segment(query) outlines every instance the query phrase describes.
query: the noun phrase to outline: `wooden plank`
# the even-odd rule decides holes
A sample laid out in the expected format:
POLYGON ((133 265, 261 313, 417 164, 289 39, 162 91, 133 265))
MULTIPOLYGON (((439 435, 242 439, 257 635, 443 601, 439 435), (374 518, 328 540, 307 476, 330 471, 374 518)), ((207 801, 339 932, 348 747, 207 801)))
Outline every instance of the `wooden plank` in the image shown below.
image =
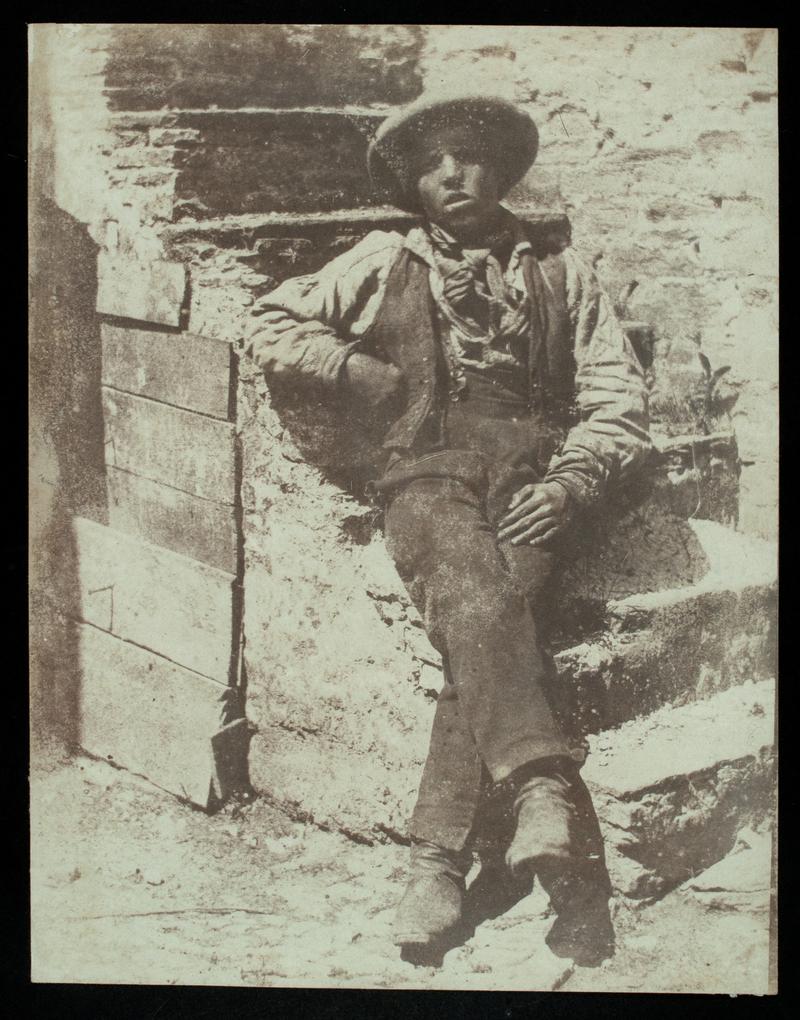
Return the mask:
POLYGON ((174 488, 109 466, 107 473, 109 523, 111 527, 233 574, 237 572, 238 532, 233 506, 220 504, 188 494, 174 488))
POLYGON ((235 470, 234 425, 145 398, 122 393, 103 387, 103 400, 106 464, 174 487, 189 493, 231 505, 235 498, 235 470))
POLYGON ((145 776, 159 786, 204 808, 208 807, 213 784, 218 786, 212 740, 222 728, 222 698, 226 692, 219 685, 154 654, 86 624, 77 626, 81 680, 79 696, 78 743, 90 753, 145 776))
POLYGON ((160 260, 142 262, 133 258, 101 251, 98 256, 98 287, 96 309, 98 313, 159 324, 178 326, 187 295, 187 268, 183 263, 160 260))
POLYGON ((102 344, 102 382, 106 385, 129 393, 153 398, 177 406, 227 420, 230 416, 233 356, 231 343, 186 333, 176 334, 121 327, 103 322, 101 326, 102 344))
POLYGON ((72 528, 77 556, 76 577, 73 591, 66 594, 64 608, 68 614, 137 644, 224 684, 228 683, 233 646, 239 635, 234 624, 234 581, 233 575, 85 519, 75 517, 72 528))

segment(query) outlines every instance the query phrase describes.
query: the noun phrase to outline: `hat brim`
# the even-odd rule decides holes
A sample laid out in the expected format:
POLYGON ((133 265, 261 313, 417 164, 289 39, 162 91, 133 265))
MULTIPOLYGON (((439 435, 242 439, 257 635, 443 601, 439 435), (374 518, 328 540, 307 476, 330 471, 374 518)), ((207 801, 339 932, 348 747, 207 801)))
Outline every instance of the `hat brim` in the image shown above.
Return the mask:
POLYGON ((368 148, 367 158, 370 177, 376 189, 391 203, 407 211, 420 212, 415 183, 404 179, 401 167, 404 153, 408 152, 413 139, 429 126, 436 124, 466 124, 480 134, 492 136, 497 157, 496 166, 500 172, 503 194, 521 179, 535 161, 538 150, 538 130, 532 118, 524 111, 501 97, 468 95, 450 96, 432 96, 428 94, 392 114, 383 121, 368 148))

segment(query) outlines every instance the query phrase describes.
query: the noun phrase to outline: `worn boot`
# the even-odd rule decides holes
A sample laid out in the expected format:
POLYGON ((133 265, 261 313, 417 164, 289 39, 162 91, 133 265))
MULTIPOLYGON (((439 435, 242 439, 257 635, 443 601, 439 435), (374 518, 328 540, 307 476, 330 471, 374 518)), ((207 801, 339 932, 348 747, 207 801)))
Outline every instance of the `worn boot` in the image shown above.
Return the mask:
POLYGON ((461 920, 466 876, 472 864, 472 854, 467 851, 451 851, 431 843, 419 841, 411 845, 411 874, 406 890, 397 910, 394 928, 394 944, 402 946, 431 946, 456 928, 461 920))
POLYGON ((573 860, 574 808, 570 778, 570 769, 566 767, 530 775, 517 785, 514 803, 516 822, 515 834, 506 854, 506 865, 514 875, 535 871, 541 865, 567 865, 573 860))

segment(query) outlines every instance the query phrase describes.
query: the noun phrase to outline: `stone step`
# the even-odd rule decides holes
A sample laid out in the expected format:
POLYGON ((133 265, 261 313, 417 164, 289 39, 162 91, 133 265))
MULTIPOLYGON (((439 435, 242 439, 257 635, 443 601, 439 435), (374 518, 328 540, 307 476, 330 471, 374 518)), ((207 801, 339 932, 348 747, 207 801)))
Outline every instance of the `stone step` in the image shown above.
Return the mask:
MULTIPOLYGON (((591 752, 583 771, 601 824, 608 868, 615 894, 639 902, 649 902, 680 885, 705 902, 722 896, 713 867, 734 849, 742 829, 768 827, 772 819, 774 790, 774 683, 766 681, 742 685, 699 703, 667 708, 591 738, 591 752)), ((419 764, 401 769, 374 756, 357 754, 340 744, 308 734, 293 734, 268 725, 258 736, 264 745, 254 748, 250 764, 253 783, 294 816, 365 842, 402 839, 414 797, 419 764), (337 777, 335 783, 319 783, 320 774, 337 777)))
POLYGON ((743 826, 756 827, 771 818, 774 807, 775 754, 775 684, 771 681, 743 684, 705 700, 680 707, 669 706, 591 738, 591 751, 583 772, 603 830, 609 871, 616 891, 637 899, 653 899, 704 871, 731 851, 743 826))
POLYGON ((595 732, 646 714, 664 704, 690 702, 745 681, 775 676, 776 660, 777 559, 775 545, 708 521, 683 521, 660 510, 654 504, 618 525, 599 553, 577 565, 564 582, 564 615, 569 619, 587 618, 597 624, 594 633, 556 654, 556 664, 565 687, 565 709, 578 732, 595 732))
POLYGON ((562 989, 569 992, 598 991, 598 977, 605 992, 638 992, 646 975, 648 991, 757 996, 776 992, 776 959, 777 941, 770 922, 771 833, 742 830, 730 854, 645 909, 626 909, 622 902, 615 914, 616 953, 604 964, 601 977, 595 969, 576 967, 562 989))

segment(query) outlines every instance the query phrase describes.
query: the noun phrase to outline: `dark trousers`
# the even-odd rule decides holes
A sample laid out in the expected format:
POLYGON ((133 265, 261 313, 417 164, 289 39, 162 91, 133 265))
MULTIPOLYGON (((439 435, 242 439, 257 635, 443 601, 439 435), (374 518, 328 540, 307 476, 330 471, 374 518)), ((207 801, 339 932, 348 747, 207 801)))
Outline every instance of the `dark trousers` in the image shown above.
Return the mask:
POLYGON ((386 541, 403 581, 422 616, 430 640, 443 657, 446 682, 438 701, 428 754, 409 835, 456 850, 463 848, 473 827, 486 775, 497 784, 525 763, 572 754, 547 698, 546 685, 554 670, 543 635, 556 574, 566 551, 498 543, 495 528, 515 490, 529 482, 540 481, 552 448, 552 436, 521 412, 515 402, 471 400, 458 405, 448 417, 448 449, 398 460, 387 473, 395 486, 389 489, 385 519, 386 541))

